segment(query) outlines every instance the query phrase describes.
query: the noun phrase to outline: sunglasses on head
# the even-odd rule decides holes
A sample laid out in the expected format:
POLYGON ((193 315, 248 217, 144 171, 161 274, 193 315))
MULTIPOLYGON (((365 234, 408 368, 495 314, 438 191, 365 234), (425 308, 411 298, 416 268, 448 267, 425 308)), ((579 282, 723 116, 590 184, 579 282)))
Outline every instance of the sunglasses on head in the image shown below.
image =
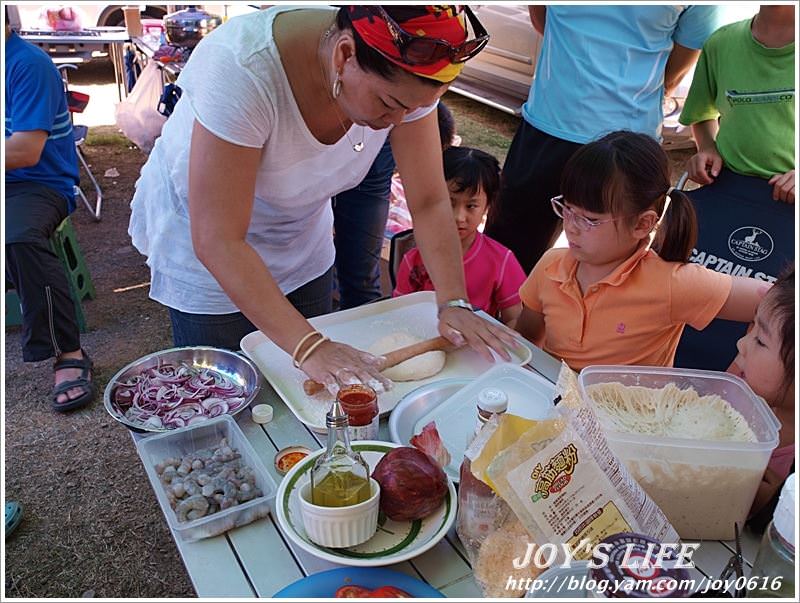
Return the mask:
POLYGON ((467 4, 462 6, 475 35, 474 39, 465 41, 457 46, 452 45, 447 40, 412 35, 405 31, 385 10, 382 6, 377 5, 370 8, 376 11, 382 20, 384 20, 403 61, 409 65, 426 65, 435 63, 447 57, 451 63, 462 63, 477 55, 488 43, 490 36, 467 4))

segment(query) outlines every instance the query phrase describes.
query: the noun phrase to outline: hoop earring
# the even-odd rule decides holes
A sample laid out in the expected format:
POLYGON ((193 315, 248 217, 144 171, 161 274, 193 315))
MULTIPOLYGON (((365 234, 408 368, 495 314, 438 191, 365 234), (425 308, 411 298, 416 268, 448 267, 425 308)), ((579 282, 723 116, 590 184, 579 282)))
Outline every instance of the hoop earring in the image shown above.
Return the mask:
POLYGON ((336 78, 332 86, 332 95, 334 99, 338 98, 341 93, 342 83, 341 78, 339 73, 337 73, 336 78))

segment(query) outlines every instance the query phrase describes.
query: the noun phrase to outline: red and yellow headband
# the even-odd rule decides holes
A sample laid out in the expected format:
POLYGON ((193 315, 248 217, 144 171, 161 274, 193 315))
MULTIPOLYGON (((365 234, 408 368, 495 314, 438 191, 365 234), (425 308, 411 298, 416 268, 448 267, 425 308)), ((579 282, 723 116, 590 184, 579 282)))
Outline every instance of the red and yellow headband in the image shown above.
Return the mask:
MULTIPOLYGON (((405 70, 420 76, 446 83, 453 81, 463 69, 463 63, 453 63, 446 57, 430 64, 410 64, 404 61, 387 22, 381 17, 380 12, 369 6, 360 5, 352 6, 347 7, 354 28, 368 46, 376 50, 388 60, 405 70)), ((455 5, 433 5, 431 6, 391 6, 392 18, 407 34, 446 41, 454 46, 462 45, 467 35, 466 26, 463 13, 457 13, 455 5)))

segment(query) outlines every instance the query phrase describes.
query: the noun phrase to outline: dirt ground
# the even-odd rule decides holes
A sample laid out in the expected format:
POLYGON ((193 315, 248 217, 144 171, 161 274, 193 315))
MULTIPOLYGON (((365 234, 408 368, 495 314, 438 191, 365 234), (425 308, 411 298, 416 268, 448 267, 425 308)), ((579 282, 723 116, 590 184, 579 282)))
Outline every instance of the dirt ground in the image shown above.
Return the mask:
POLYGON ((82 344, 94 359, 98 399, 87 408, 68 414, 54 413, 48 404, 52 384, 51 361, 27 365, 21 361, 20 327, 6 327, 5 356, 5 456, 6 498, 20 501, 25 511, 23 523, 5 543, 6 596, 27 597, 173 597, 195 595, 128 432, 104 411, 101 394, 109 378, 121 367, 144 354, 171 346, 171 334, 166 311, 147 297, 149 274, 142 256, 132 247, 127 231, 131 193, 145 155, 133 147, 112 127, 95 127, 87 149, 88 159, 104 190, 102 221, 94 222, 80 206, 71 217, 97 292, 97 299, 83 302, 90 331, 82 336, 82 344), (114 178, 102 177, 112 167, 121 174, 114 178))
MULTIPOLYGON (((5 497, 24 505, 24 521, 5 543, 5 595, 11 597, 154 597, 189 597, 196 596, 127 430, 111 419, 102 406, 102 393, 109 378, 124 365, 144 355, 171 346, 169 319, 163 307, 148 299, 149 273, 143 259, 131 245, 127 230, 133 186, 146 156, 109 126, 92 128, 86 151, 94 172, 105 190, 101 222, 94 222, 80 206, 71 218, 98 294, 95 300, 83 301, 90 331, 82 336, 82 344, 94 359, 98 399, 88 407, 66 415, 51 411, 48 398, 52 387, 51 361, 26 365, 21 359, 19 326, 5 328, 5 497), (112 167, 120 173, 114 177, 103 176, 112 167)), ((451 104, 465 145, 483 146, 488 141, 499 156, 513 134, 513 118, 470 107, 468 102, 454 98, 451 104)), ((675 178, 688 152, 673 152, 675 178)))

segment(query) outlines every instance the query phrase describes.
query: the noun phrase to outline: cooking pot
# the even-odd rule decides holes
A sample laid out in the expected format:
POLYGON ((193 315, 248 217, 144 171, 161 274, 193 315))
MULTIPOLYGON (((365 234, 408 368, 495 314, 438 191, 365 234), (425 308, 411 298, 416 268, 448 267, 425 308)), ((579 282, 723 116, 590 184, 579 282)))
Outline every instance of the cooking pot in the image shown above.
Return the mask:
POLYGON ((194 6, 189 6, 188 8, 166 15, 163 20, 166 32, 166 39, 171 45, 189 48, 194 48, 200 40, 212 30, 222 23, 221 17, 210 14, 194 6))

